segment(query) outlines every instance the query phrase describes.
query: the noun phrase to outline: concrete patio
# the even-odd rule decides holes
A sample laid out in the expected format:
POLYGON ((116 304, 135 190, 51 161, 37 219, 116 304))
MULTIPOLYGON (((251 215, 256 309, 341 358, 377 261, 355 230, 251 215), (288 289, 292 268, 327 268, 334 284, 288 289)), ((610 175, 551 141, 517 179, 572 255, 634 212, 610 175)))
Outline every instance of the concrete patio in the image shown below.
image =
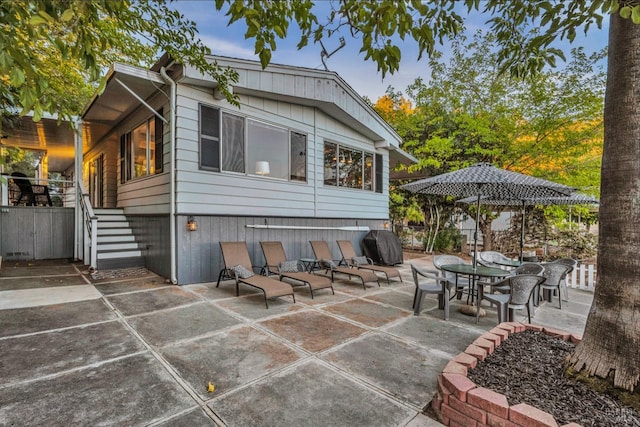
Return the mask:
MULTIPOLYGON (((440 424, 420 413, 436 390, 436 377, 449 360, 498 323, 495 309, 487 307, 488 315, 479 321, 458 312, 459 301, 453 300, 450 321, 445 321, 435 298, 426 298, 421 316, 414 316, 411 307, 414 290, 408 261, 400 267, 405 281, 364 288, 359 282, 335 281, 335 296, 328 290, 317 291, 312 300, 307 287, 296 287, 296 304, 287 297, 271 300, 266 310, 261 296, 248 287, 241 287, 241 297, 236 297, 233 282, 200 284, 178 287, 143 269, 121 276, 117 274, 90 277, 80 265, 61 262, 10 265, 5 262, 0 273, 0 414, 0 425, 151 425, 182 426, 216 425, 243 426, 434 426, 440 424), (208 391, 209 382, 215 386, 213 393, 208 391)), ((592 294, 570 290, 570 302, 557 309, 557 299, 538 308, 533 323, 582 334, 592 294)), ((432 268, 430 256, 409 261, 432 268)))

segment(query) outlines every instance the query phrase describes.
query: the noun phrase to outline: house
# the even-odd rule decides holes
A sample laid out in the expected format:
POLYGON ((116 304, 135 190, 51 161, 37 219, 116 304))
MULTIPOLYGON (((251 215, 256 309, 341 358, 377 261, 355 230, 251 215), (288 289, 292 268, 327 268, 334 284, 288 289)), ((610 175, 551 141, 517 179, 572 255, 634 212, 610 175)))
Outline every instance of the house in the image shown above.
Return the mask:
MULTIPOLYGON (((217 91, 217 83, 188 65, 177 64, 165 55, 150 70, 115 63, 108 73, 105 91, 92 99, 82 113, 75 133, 60 138, 75 148, 75 161, 60 172, 67 178, 82 177, 77 186, 81 194, 69 203, 73 212, 74 256, 99 269, 141 264, 179 284, 215 281, 222 265, 219 241, 246 240, 255 266, 263 263, 259 240, 281 240, 290 259, 312 256, 309 240, 323 239, 335 245, 335 239, 348 239, 357 244, 370 229, 383 229, 388 222, 388 173, 398 162, 409 163, 416 160, 400 149, 400 136, 334 72, 273 64, 262 70, 260 62, 212 56, 222 66, 229 66, 239 73, 239 80, 232 88, 240 104, 232 105, 217 91)), ((5 146, 15 139, 15 146, 28 147, 29 131, 22 130, 23 135, 8 136, 5 146)), ((45 140, 35 125, 31 138, 45 140)), ((3 234, 1 252, 10 254, 3 234)))

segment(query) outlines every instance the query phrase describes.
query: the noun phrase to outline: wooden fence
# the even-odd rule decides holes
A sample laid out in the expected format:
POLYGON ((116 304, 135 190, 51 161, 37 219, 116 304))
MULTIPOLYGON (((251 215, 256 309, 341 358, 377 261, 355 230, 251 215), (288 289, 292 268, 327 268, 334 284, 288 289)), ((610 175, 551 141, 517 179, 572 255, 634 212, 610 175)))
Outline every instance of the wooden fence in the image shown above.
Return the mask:
POLYGON ((581 263, 577 268, 575 268, 567 278, 567 285, 572 288, 577 289, 585 290, 593 292, 595 287, 596 279, 596 274, 595 265, 591 264, 586 265, 581 263))

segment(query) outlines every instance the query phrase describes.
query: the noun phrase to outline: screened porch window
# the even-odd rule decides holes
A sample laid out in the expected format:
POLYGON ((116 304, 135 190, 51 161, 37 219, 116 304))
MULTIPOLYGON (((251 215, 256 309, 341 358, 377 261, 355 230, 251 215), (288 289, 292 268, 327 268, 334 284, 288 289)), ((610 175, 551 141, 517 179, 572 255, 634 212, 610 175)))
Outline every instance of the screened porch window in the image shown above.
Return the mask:
POLYGON ((200 105, 200 168, 206 170, 240 173, 294 181, 307 181, 307 138, 305 134, 274 125, 222 111, 216 108, 200 105))

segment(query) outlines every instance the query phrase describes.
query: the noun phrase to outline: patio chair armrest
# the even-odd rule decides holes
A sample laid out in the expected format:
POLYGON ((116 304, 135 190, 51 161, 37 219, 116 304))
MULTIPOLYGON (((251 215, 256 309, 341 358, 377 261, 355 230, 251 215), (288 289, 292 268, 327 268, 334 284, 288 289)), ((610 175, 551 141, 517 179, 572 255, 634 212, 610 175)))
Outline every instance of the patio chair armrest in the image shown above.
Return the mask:
POLYGON ((503 279, 496 282, 490 281, 479 280, 475 283, 479 286, 489 286, 493 291, 493 288, 498 287, 509 287, 510 285, 509 281, 509 277, 503 279))
POLYGON ((276 274, 274 275, 280 274, 279 267, 280 266, 278 266, 266 264, 261 268, 260 273, 261 274, 268 276, 271 274, 276 274))
POLYGON ((418 267, 413 264, 411 264, 412 267, 417 274, 423 277, 433 279, 439 282, 445 282, 447 281, 445 277, 439 275, 439 271, 438 270, 423 268, 418 267))

